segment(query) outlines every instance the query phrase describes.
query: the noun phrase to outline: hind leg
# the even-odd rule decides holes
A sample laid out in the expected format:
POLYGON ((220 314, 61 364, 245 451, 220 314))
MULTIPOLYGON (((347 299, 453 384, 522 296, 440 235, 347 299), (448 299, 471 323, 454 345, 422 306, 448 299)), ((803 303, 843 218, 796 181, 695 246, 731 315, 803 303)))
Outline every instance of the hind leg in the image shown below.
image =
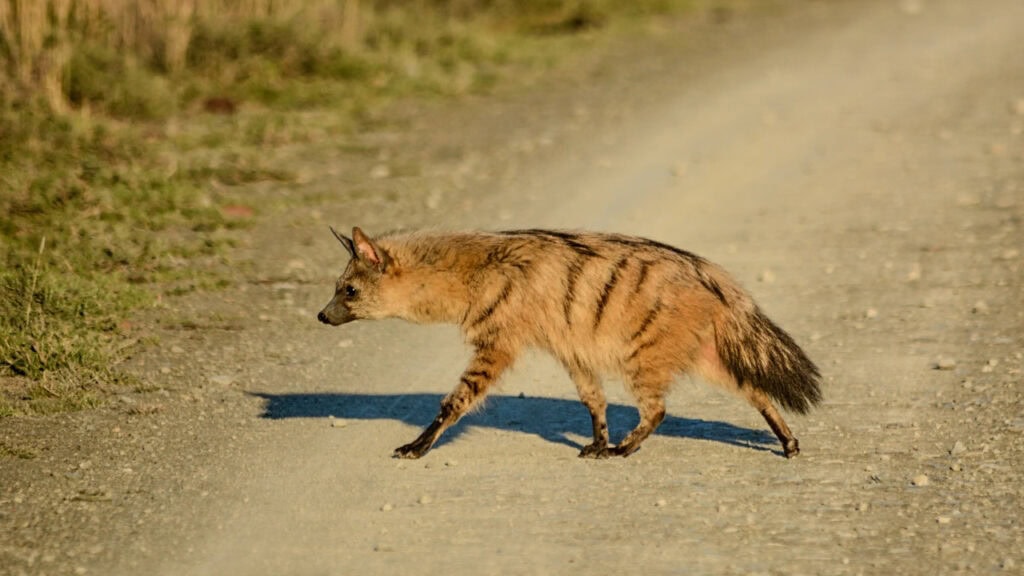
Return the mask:
POLYGON ((613 455, 628 456, 640 448, 641 443, 651 435, 664 419, 665 415, 665 399, 670 379, 657 377, 652 374, 637 374, 629 383, 629 388, 636 398, 640 415, 640 422, 619 444, 610 450, 613 455))
POLYGON ((584 368, 570 367, 569 371, 582 402, 587 408, 592 419, 593 435, 593 443, 583 447, 579 454, 580 458, 607 458, 610 454, 608 445, 609 441, 608 428, 606 415, 607 404, 603 390, 598 379, 594 373, 584 368))
POLYGON ((765 392, 748 385, 742 388, 742 393, 751 405, 759 411, 779 440, 783 447, 786 458, 792 458, 799 454, 799 443, 765 392))

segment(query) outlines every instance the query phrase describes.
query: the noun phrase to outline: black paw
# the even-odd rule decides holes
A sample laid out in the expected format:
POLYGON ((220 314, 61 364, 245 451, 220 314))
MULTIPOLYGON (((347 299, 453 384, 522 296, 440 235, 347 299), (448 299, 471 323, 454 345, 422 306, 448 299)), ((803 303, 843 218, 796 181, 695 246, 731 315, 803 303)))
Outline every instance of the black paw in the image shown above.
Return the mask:
POLYGON ((615 456, 628 457, 640 448, 640 444, 618 444, 620 445, 610 448, 609 451, 610 455, 615 456))
POLYGON ((606 443, 593 443, 583 447, 578 455, 580 458, 599 459, 605 459, 611 456, 612 454, 611 450, 606 443))
POLYGON ((785 444, 784 449, 784 454, 787 459, 792 459, 800 453, 799 445, 798 441, 794 438, 785 444))
POLYGON ((418 459, 427 453, 430 449, 432 445, 431 443, 422 441, 421 439, 417 439, 417 440, 399 447, 394 450, 393 455, 394 458, 409 459, 418 459))

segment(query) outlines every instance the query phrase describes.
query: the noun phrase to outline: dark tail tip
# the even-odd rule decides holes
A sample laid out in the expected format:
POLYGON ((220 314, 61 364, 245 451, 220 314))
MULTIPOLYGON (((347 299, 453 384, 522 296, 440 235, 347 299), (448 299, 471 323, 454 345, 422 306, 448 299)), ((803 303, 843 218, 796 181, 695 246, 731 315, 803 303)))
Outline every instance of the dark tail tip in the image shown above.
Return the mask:
POLYGON ((749 316, 727 328, 720 338, 719 347, 723 362, 738 382, 745 382, 762 390, 786 409, 803 415, 823 400, 820 384, 821 377, 817 366, 785 331, 774 323, 756 308, 749 316))

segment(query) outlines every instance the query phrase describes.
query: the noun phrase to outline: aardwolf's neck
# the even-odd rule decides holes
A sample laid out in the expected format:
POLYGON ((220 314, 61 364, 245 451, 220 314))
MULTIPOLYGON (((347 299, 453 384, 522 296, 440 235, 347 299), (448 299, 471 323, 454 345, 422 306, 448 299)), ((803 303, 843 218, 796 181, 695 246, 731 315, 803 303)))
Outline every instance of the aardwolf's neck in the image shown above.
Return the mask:
POLYGON ((470 304, 471 292, 468 283, 467 271, 478 269, 477 251, 464 249, 464 235, 452 234, 411 234, 381 238, 381 243, 395 260, 396 268, 391 279, 389 300, 394 303, 395 316, 409 321, 421 323, 460 323, 465 316, 470 304))

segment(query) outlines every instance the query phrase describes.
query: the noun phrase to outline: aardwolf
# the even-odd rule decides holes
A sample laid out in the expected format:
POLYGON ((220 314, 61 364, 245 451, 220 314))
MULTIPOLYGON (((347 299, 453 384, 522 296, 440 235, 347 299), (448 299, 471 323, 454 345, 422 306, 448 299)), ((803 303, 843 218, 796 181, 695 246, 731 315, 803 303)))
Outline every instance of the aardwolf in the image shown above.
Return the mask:
POLYGON ((350 238, 331 230, 352 257, 336 284, 335 295, 317 317, 324 324, 337 325, 359 319, 399 318, 420 323, 456 323, 476 352, 455 389, 442 400, 439 414, 417 439, 394 450, 396 458, 419 458, 428 452, 443 432, 482 400, 501 374, 527 346, 547 350, 565 366, 592 420, 594 441, 581 450, 580 457, 629 456, 658 426, 665 416, 665 397, 675 377, 691 372, 744 398, 761 413, 781 443, 787 459, 799 454, 799 444, 773 403, 802 414, 821 400, 819 370, 789 335, 766 317, 752 300, 722 268, 690 252, 648 239, 616 234, 531 229, 489 233, 390 233, 373 239, 356 226, 350 238), (639 406, 640 422, 618 445, 610 446, 606 413, 607 404, 599 378, 603 374, 620 375, 639 406))

